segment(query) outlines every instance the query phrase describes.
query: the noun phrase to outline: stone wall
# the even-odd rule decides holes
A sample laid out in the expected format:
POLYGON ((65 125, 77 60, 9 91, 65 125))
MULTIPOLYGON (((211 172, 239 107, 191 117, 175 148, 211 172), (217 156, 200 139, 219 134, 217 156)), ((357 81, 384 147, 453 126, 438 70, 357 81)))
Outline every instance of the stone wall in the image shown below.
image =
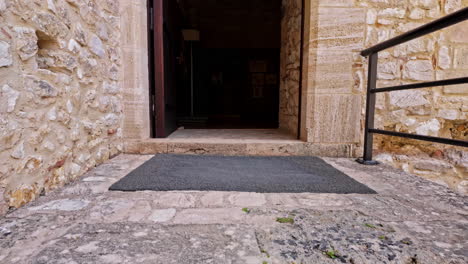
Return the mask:
POLYGON ((315 144, 311 147, 321 146, 331 149, 335 149, 344 156, 354 156, 361 132, 360 126, 362 99, 362 90, 354 86, 353 72, 355 68, 362 68, 362 64, 357 64, 353 61, 364 47, 365 29, 365 8, 358 6, 351 0, 329 0, 313 1, 306 1, 307 5, 306 27, 304 69, 303 77, 304 79, 302 101, 302 128, 301 139, 315 144))
MULTIPOLYGON (((401 91, 379 94, 377 100, 376 127, 387 130, 463 140, 468 140, 468 85, 456 85, 458 86, 437 87, 429 89, 401 91)), ((378 87, 388 86, 461 77, 465 77, 468 69, 468 22, 452 27, 392 48, 379 53, 378 87)), ((465 149, 418 141, 378 135, 375 140, 377 159, 401 168, 407 171, 446 185, 463 193, 468 193, 468 153, 465 149)), ((468 1, 453 0, 398 1, 388 0, 384 1, 362 0, 355 3, 366 8, 366 20, 367 26, 365 44, 368 47, 390 38, 396 36, 467 6, 468 1)), ((355 68, 356 89, 363 90, 365 83, 366 68, 355 68)), ((361 64, 361 59, 357 58, 354 65, 361 64)))
MULTIPOLYGON (((361 50, 393 37, 464 7, 468 6, 468 0, 325 0, 315 1, 307 0, 305 23, 306 27, 304 49, 305 50, 302 101, 301 138, 318 146, 335 146, 343 153, 350 152, 354 157, 362 154, 366 83, 367 77, 367 60, 358 54, 361 50)), ((395 92, 379 95, 377 104, 376 127, 384 129, 412 133, 468 140, 468 85, 460 85, 430 89, 395 92)), ((382 52, 379 61, 379 87, 467 76, 468 22, 457 26, 382 52)), ((377 158, 407 171, 447 185, 454 189, 464 193, 468 193, 468 152, 464 149, 412 140, 407 140, 384 136, 376 136, 375 143, 377 158)))
POLYGON ((121 83, 120 26, 120 13, 118 1, 108 0, 0 0, 0 215, 9 207, 18 207, 53 189, 73 180, 91 168, 117 154, 122 150, 121 122, 122 110, 120 90, 121 83))
POLYGON ((122 96, 124 113, 122 130, 124 139, 150 139, 150 111, 148 66, 147 9, 147 0, 121 0, 121 37, 122 61, 125 62, 123 74, 123 85, 122 96))
POLYGON ((279 119, 280 129, 287 131, 293 135, 297 136, 298 121, 300 66, 301 25, 302 15, 302 0, 283 0, 282 5, 281 36, 280 74, 280 96, 279 119))

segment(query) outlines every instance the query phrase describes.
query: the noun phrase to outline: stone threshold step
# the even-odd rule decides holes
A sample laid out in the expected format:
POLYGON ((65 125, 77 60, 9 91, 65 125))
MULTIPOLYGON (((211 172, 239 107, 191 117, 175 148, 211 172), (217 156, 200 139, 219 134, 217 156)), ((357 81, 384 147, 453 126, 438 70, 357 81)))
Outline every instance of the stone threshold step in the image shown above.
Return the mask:
POLYGON ((311 156, 334 157, 345 157, 350 158, 356 156, 356 146, 353 144, 320 144, 305 142, 297 140, 235 140, 231 139, 227 140, 222 139, 212 140, 200 139, 196 140, 152 139, 146 140, 126 140, 125 145, 124 152, 128 154, 186 154, 209 155, 235 155, 258 156, 311 156))

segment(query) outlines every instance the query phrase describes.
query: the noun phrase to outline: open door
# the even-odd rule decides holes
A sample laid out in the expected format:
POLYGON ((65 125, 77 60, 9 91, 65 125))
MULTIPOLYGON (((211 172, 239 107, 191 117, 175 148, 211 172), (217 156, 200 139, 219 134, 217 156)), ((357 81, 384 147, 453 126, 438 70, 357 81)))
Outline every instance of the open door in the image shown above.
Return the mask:
POLYGON ((177 127, 176 89, 178 72, 181 68, 180 62, 181 62, 180 56, 183 43, 180 20, 181 15, 176 1, 170 0, 149 0, 150 20, 151 25, 149 34, 150 46, 150 70, 153 74, 150 75, 151 95, 150 93, 151 102, 152 136, 158 138, 164 138, 171 134, 177 127))

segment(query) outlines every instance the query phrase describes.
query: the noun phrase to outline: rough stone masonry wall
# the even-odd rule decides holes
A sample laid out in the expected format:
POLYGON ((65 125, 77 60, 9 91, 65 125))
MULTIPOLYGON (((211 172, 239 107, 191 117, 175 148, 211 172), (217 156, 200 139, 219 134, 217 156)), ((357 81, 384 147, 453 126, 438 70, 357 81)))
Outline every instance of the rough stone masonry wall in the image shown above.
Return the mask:
POLYGON ((281 38, 280 77, 280 101, 279 120, 280 128, 288 132, 292 135, 297 135, 298 122, 299 92, 300 62, 301 24, 302 0, 283 0, 282 5, 281 38))
POLYGON ((0 215, 9 207, 18 207, 34 199, 43 193, 69 182, 93 167, 121 151, 121 121, 122 111, 120 89, 120 28, 118 0, 0 0, 0 215))
MULTIPOLYGON (((468 140, 468 85, 459 85, 419 90, 400 91, 377 95, 377 102, 376 126, 381 129, 463 140, 468 140)), ((437 80, 467 76, 468 68, 468 22, 458 25, 379 53, 378 87, 437 80)), ((463 193, 468 193, 468 151, 465 149, 430 143, 384 136, 376 137, 375 143, 380 153, 376 158, 384 162, 392 164, 405 170, 451 187, 463 193)), ((468 6, 468 1, 464 0, 361 0, 354 3, 367 9, 367 30, 365 44, 368 47, 441 17, 468 6)), ((356 67, 355 71, 356 87, 365 85, 365 68, 356 67)), ((358 56, 355 65, 362 64, 358 56)), ((358 89, 364 90, 364 86, 358 89)))

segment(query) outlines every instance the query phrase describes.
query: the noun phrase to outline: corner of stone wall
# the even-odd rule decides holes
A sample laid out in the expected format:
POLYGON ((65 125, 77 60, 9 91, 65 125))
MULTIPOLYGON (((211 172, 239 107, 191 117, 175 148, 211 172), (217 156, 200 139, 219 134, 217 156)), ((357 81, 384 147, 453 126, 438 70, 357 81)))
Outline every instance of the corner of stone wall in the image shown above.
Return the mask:
MULTIPOLYGON (((355 63, 356 55, 364 47, 365 30, 365 13, 363 8, 356 6, 352 0, 336 1, 322 0, 320 1, 306 1, 307 8, 306 13, 305 51, 307 55, 304 65, 302 107, 302 123, 305 129, 302 133, 302 139, 318 145, 341 146, 346 149, 359 143, 361 135, 362 92, 356 84, 354 77, 356 71, 364 65, 355 63)), ((352 151, 345 156, 355 156, 355 151, 353 146, 352 151)))
POLYGON ((120 17, 118 1, 109 0, 97 1, 69 1, 61 0, 39 1, 14 1, 0 0, 0 213, 4 213, 8 207, 18 207, 33 200, 40 195, 75 179, 90 169, 122 151, 122 136, 121 123, 122 113, 121 92, 120 17))
POLYGON ((122 34, 121 43, 123 59, 125 62, 125 70, 123 73, 123 104, 124 112, 122 128, 125 140, 132 139, 150 139, 150 118, 149 77, 148 60, 147 17, 147 1, 143 0, 127 1, 121 0, 121 28, 122 34))

